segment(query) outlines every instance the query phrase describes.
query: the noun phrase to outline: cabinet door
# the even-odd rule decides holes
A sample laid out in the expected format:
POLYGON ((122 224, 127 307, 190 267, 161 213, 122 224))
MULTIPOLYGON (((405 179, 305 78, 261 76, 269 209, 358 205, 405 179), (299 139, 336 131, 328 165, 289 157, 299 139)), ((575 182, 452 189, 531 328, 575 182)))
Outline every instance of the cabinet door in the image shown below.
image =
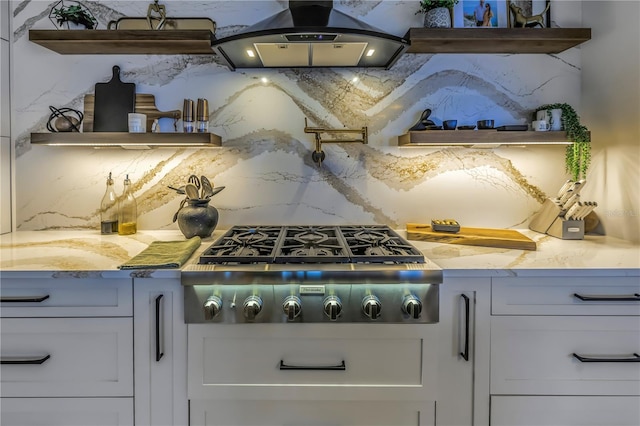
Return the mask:
POLYGON ((367 400, 434 399, 437 391, 437 374, 438 330, 436 324, 188 324, 189 351, 188 355, 189 399, 314 399, 333 400, 337 398, 367 400))
POLYGON ((627 316, 613 317, 547 316, 514 316, 510 317, 492 317, 491 322, 491 394, 589 395, 640 395, 640 363, 634 354, 640 354, 640 323, 637 317, 627 316), (585 359, 580 359, 575 354, 585 359))
POLYGON ((1 392, 3 397, 36 397, 133 396, 132 329, 132 318, 6 318, 2 320, 1 341, 1 351, 2 365, 0 370, 1 392))
POLYGON ((2 409, 0 413, 0 423, 4 426, 133 426, 133 398, 3 398, 1 401, 2 409))
POLYGON ((492 396, 491 401, 491 426, 603 426, 636 426, 640 424, 640 398, 632 397, 564 396, 560 397, 544 396, 492 396))
POLYGON ((487 373, 489 369, 489 333, 490 279, 446 278, 440 289, 440 316, 438 345, 439 349, 438 367, 437 424, 452 426, 488 425, 489 407, 489 378, 487 373))
POLYGON ((81 279, 73 278, 3 278, 1 283, 0 308, 0 316, 5 317, 101 317, 132 316, 132 280, 128 278, 85 278, 81 279))
POLYGON ((180 281, 175 279, 152 279, 134 279, 134 328, 135 402, 135 425, 151 425, 155 426, 170 425, 185 425, 188 420, 186 371, 187 329, 184 322, 182 289, 180 281))
POLYGON ((332 401, 315 402, 311 401, 291 402, 267 401, 207 401, 197 400, 191 402, 190 426, 338 426, 435 426, 435 405, 433 401, 409 403, 395 402, 354 402, 332 401))

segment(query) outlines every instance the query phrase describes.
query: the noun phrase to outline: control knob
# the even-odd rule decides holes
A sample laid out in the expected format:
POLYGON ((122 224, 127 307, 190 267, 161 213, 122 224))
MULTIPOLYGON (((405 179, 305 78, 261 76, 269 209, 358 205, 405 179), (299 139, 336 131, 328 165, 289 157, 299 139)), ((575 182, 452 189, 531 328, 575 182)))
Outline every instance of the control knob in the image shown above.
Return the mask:
POLYGON ((381 312, 382 306, 380 300, 374 295, 368 295, 363 298, 362 303, 362 309, 365 315, 366 315, 372 320, 376 320, 379 316, 381 312))
POLYGON ((211 320, 219 314, 222 308, 222 300, 217 296, 210 296, 204 304, 203 308, 204 312, 205 320, 211 320))
POLYGON ((328 316, 331 321, 336 321, 341 314, 342 308, 342 304, 338 296, 332 295, 326 297, 323 302, 324 313, 328 316))
POLYGON ((246 298, 243 304, 243 308, 244 316, 250 321, 255 320, 256 316, 261 312, 263 304, 262 300, 259 296, 253 295, 246 298))
POLYGON ((420 318, 421 313, 422 309, 422 303, 418 297, 412 294, 404 296, 402 307, 402 312, 410 316, 411 318, 416 319, 420 318))
POLYGON ((287 317, 288 321, 292 321, 300 315, 302 309, 301 302, 300 298, 294 295, 291 295, 284 299, 283 306, 283 310, 287 317))

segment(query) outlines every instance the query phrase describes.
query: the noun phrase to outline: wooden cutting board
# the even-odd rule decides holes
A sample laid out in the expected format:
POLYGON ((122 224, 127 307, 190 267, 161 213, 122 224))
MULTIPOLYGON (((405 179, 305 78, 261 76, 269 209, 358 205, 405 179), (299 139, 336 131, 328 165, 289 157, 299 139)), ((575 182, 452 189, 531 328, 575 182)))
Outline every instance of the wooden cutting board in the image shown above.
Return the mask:
POLYGON ((514 249, 531 250, 536 250, 536 243, 518 231, 507 229, 477 228, 461 227, 459 233, 454 233, 433 231, 430 225, 426 224, 422 224, 408 223, 406 226, 408 239, 444 243, 514 249))
MULTIPOLYGON (((172 118, 178 121, 181 117, 181 110, 159 111, 155 104, 155 96, 151 94, 135 94, 135 113, 144 113, 147 117, 147 132, 151 132, 151 126, 154 120, 154 119, 165 118, 172 118)), ((84 98, 84 118, 82 124, 83 132, 93 132, 94 124, 94 113, 95 95, 87 94, 84 98)))
POLYGON ((120 68, 114 65, 112 79, 106 83, 96 83, 95 88, 94 120, 93 127, 93 132, 128 132, 128 114, 134 112, 135 108, 135 83, 123 83, 120 79, 120 68))

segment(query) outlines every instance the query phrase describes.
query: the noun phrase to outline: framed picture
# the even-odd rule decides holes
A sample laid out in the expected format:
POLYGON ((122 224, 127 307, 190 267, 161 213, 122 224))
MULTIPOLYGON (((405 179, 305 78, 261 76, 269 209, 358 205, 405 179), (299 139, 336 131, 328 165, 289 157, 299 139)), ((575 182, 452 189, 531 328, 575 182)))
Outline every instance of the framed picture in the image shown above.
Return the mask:
POLYGON ((549 28, 551 24, 550 12, 551 0, 507 0, 508 16, 508 27, 512 28, 523 27, 534 27, 549 28))
POLYGON ((454 27, 458 28, 467 27, 481 27, 490 28, 507 27, 508 23, 506 0, 462 0, 454 7, 454 27))

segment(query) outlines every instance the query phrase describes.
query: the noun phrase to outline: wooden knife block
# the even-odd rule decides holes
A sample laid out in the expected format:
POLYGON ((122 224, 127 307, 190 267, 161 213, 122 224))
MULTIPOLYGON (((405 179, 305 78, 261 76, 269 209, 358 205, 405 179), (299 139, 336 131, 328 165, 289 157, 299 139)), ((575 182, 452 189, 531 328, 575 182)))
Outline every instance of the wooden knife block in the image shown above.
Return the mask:
POLYGON ((542 233, 545 233, 554 237, 567 240, 575 240, 584 238, 584 220, 566 220, 563 216, 563 211, 557 203, 551 199, 547 198, 543 204, 541 209, 532 219, 529 225, 529 229, 542 233))

